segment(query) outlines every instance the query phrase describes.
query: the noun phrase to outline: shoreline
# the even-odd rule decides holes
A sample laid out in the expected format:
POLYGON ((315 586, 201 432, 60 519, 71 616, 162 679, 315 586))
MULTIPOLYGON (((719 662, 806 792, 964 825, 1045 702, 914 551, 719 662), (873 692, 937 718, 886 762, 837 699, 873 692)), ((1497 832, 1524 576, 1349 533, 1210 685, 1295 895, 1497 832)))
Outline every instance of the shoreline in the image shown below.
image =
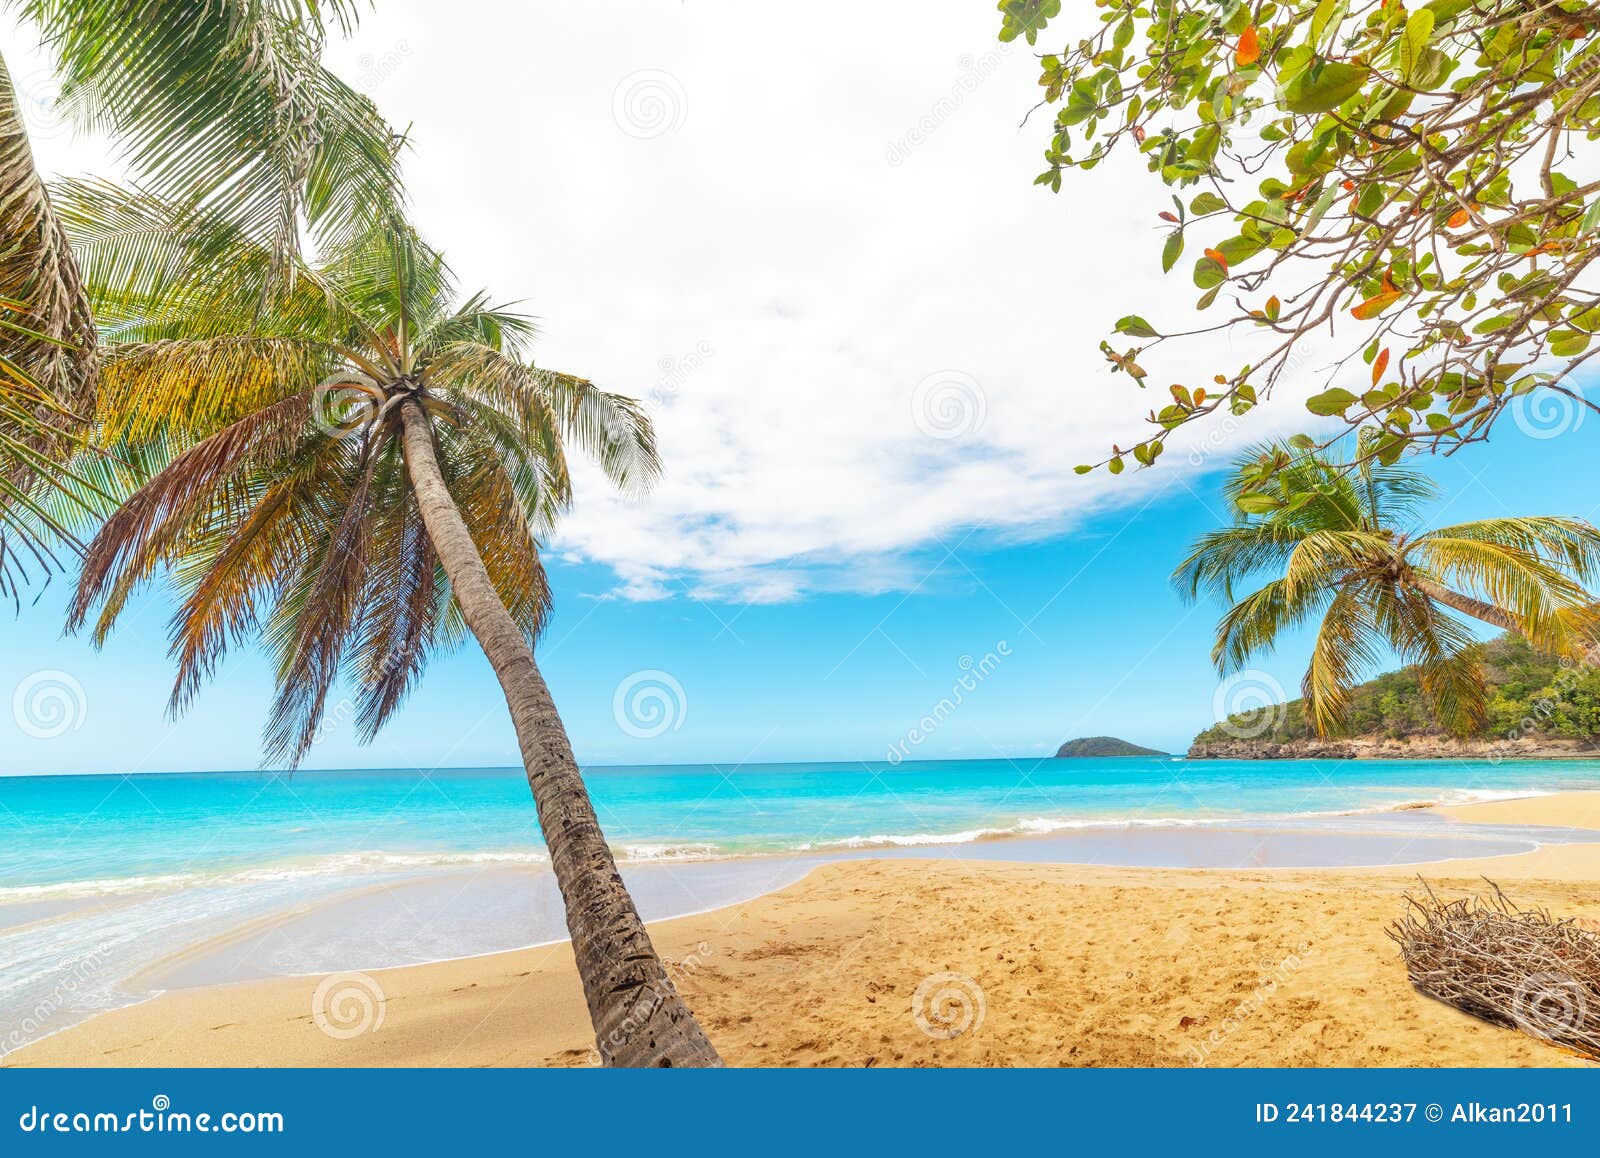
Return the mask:
MULTIPOLYGON (((1430 811, 1452 819, 1455 809, 1592 790, 1556 789, 1461 789, 1467 800, 1426 797, 1354 808, 1217 816, 1101 817, 1028 817, 1010 827, 899 834, 889 833, 769 848, 733 849, 670 855, 628 856, 625 845, 612 848, 618 865, 628 867, 781 860, 903 850, 957 848, 990 843, 1024 841, 1077 832, 1223 828, 1270 828, 1302 822, 1430 811)), ((475 867, 548 866, 541 847, 475 851, 391 851, 375 849, 300 857, 233 869, 0 887, 0 916, 34 906, 54 912, 96 902, 164 894, 199 885, 264 882, 302 877, 324 878, 363 873, 401 875, 475 867)), ((685 842, 675 847, 715 848, 707 842, 685 842)), ((0 931, 12 925, 0 920, 0 931)))
MULTIPOLYGON (((1399 910, 1399 897, 1417 878, 1393 865, 1332 869, 1149 869, 964 859, 859 857, 814 867, 799 881, 742 902, 650 924, 685 993, 733 1064, 863 1064, 876 1055, 821 1047, 854 1041, 884 1018, 883 1003, 899 1007, 876 1064, 1376 1064, 1370 1057, 1395 1057, 1391 1064, 1565 1064, 1562 1054, 1531 1038, 1480 1024, 1411 992, 1374 919, 1399 910), (978 980, 997 1020, 995 966, 1019 947, 1002 933, 1008 922, 1026 924, 1030 936, 1056 938, 1064 926, 1090 922, 1058 947, 1078 969, 1042 957, 1034 964, 1060 984, 1011 996, 1026 1003, 1147 973, 1176 973, 1155 989, 1163 1003, 1227 1004, 1227 995, 1187 962, 1285 944, 1295 928, 1321 927, 1386 995, 1374 1005, 1366 983, 1343 995, 1349 980, 1310 950, 1295 974, 1323 976, 1314 1004, 1344 1004, 1337 1023, 1378 1053, 1334 1052, 1322 1062, 1273 1045, 1258 1027, 1238 1029, 1185 1062, 1201 1014, 1179 1014, 1173 1025, 1152 1026, 1134 1051, 1078 1058, 1030 1031, 1012 1043, 980 1031, 972 1041, 929 1039, 909 1017, 912 983, 945 967, 978 980), (1158 948, 1184 929, 1182 952, 1132 954, 1119 931, 1125 922, 1145 923, 1158 948), (816 972, 853 975, 862 987, 851 1003, 812 980, 816 972), (1396 1001, 1405 1007, 1403 1043, 1357 1026, 1388 1021, 1396 1001), (831 1012, 796 1010, 793 1022, 754 1011, 793 1004, 796 989, 831 1012), (931 900, 963 912, 959 921, 915 917, 931 900), (1042 924, 1027 896, 1046 900, 1042 924), (1347 910, 1368 915, 1354 929, 1347 910)), ((385 1023, 343 1040, 318 1031, 311 1006, 318 974, 179 989, 63 1029, 5 1056, 4 1064, 215 1064, 242 1057, 268 1065, 588 1064, 587 1019, 565 939, 533 946, 354 974, 376 983, 384 994, 385 1023)), ((1600 844, 1566 844, 1478 859, 1435 861, 1423 866, 1431 883, 1467 888, 1481 872, 1515 885, 1514 897, 1600 918, 1600 844)), ((1600 790, 1520 797, 1439 810, 1445 820, 1463 825, 1600 824, 1600 790)))

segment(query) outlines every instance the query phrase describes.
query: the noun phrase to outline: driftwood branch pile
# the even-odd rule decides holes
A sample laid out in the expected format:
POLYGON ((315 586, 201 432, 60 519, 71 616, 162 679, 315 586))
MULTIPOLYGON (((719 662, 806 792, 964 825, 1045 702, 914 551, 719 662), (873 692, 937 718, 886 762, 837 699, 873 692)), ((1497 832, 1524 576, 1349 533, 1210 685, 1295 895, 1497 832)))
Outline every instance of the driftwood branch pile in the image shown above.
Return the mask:
POLYGON ((1518 909, 1493 882, 1487 882, 1493 890, 1492 898, 1469 897, 1443 904, 1429 888, 1424 901, 1407 896, 1407 914, 1385 931, 1400 947, 1412 985, 1424 994, 1494 1024, 1512 1027, 1591 1058, 1600 1059, 1600 934, 1589 930, 1590 923, 1556 919, 1543 909, 1518 909))

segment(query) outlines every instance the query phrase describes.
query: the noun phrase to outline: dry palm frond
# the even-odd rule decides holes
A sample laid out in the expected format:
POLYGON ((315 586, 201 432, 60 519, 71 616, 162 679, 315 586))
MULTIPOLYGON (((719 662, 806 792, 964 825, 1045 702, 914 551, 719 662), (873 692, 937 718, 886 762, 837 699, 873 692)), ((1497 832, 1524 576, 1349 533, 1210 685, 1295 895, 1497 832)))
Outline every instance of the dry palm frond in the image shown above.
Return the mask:
POLYGON ((60 472, 53 469, 83 435, 97 387, 93 321, 87 297, 61 225, 35 164, 10 74, 0 60, 0 594, 13 594, 28 557, 45 564, 51 563, 49 540, 65 534, 38 490, 60 472))
POLYGON ((1508 1026, 1600 1061, 1600 935, 1569 919, 1556 919, 1543 909, 1520 909, 1491 881, 1492 897, 1472 896, 1442 903, 1429 888, 1423 901, 1408 896, 1406 915, 1385 931, 1399 946, 1411 982, 1421 993, 1497 1025, 1508 1026))

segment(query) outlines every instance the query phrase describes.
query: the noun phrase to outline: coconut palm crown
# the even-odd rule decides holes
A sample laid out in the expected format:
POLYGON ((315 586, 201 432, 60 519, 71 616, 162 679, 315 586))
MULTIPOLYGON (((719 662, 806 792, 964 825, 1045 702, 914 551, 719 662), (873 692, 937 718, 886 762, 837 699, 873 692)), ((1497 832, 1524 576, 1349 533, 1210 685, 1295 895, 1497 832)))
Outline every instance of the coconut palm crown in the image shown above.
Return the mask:
POLYGON ((1440 724, 1459 736, 1483 727, 1489 696, 1474 634, 1459 615, 1520 633, 1537 649, 1557 656, 1578 655, 1593 645, 1597 621, 1587 584, 1600 568, 1600 531, 1583 519, 1555 516, 1493 518, 1418 531, 1416 515, 1437 490, 1427 475, 1405 466, 1367 462, 1355 468, 1282 445, 1269 445, 1240 459, 1224 490, 1235 524, 1200 536, 1174 574, 1174 581, 1189 599, 1213 594, 1231 606, 1218 624, 1212 658, 1224 676, 1243 668, 1259 653, 1272 650, 1281 631, 1314 622, 1319 624, 1302 692, 1318 735, 1335 733, 1344 721, 1351 690, 1390 651, 1419 669, 1421 686, 1440 724), (1242 597, 1248 582, 1271 575, 1242 597))
POLYGON ((430 419, 439 466, 501 601, 531 643, 551 604, 537 542, 572 498, 565 446, 589 451, 618 486, 643 489, 659 471, 651 428, 636 404, 577 377, 537 368, 526 357, 531 321, 478 295, 459 300, 443 260, 402 225, 381 226, 300 275, 264 305, 260 289, 279 254, 272 245, 212 215, 107 185, 65 185, 57 197, 90 285, 103 335, 97 444, 119 459, 154 458, 155 473, 107 518, 87 550, 68 627, 79 628, 94 614, 93 639, 104 640, 135 590, 166 574, 181 598, 169 632, 177 673, 171 707, 182 709, 232 645, 257 637, 275 661, 278 691, 263 737, 266 761, 293 767, 313 745, 334 680, 343 671, 354 688, 356 729, 369 740, 399 706, 430 654, 459 640, 465 628, 433 543, 424 528, 402 448, 401 402, 413 398, 430 419))

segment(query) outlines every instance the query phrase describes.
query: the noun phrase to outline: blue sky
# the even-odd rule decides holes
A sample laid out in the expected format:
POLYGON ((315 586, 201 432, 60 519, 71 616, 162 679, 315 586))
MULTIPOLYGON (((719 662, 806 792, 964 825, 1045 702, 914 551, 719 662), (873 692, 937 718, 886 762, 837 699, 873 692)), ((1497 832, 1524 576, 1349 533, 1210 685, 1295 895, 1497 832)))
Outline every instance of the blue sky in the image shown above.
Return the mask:
MULTIPOLYGON (((611 598, 617 577, 603 566, 554 564, 558 610, 540 653, 581 759, 594 764, 882 759, 968 671, 993 653, 992 670, 928 739, 908 749, 919 759, 1041 754, 1072 735, 1112 734, 1175 751, 1210 721, 1218 682, 1205 660, 1217 607, 1184 605, 1165 580, 1188 539, 1213 524, 1216 475, 1186 478, 1174 470, 1154 497, 1095 516, 1070 533, 1038 542, 998 546, 982 528, 930 545, 909 561, 921 577, 914 590, 873 595, 820 593, 778 604, 701 601, 684 594, 644 603, 611 598), (658 735, 629 734, 613 710, 618 687, 638 672, 666 672, 670 725, 658 735)), ((0 688, 8 693, 41 668, 66 672, 83 688, 78 727, 48 739, 25 736, 9 713, 0 717, 0 770, 10 772, 254 768, 258 733, 271 693, 269 672, 252 654, 235 655, 185 718, 170 724, 162 712, 171 672, 164 651, 165 598, 141 600, 103 653, 58 636, 66 584, 59 580, 4 630, 0 688)), ((481 657, 468 648, 434 666, 402 715, 371 748, 361 748, 336 723, 313 752, 310 767, 479 765, 514 763, 515 749, 498 688, 481 657)), ((1587 428, 1536 441, 1508 421, 1492 443, 1429 463, 1444 490, 1435 515, 1449 521, 1514 512, 1594 515, 1600 500, 1586 484, 1591 452, 1587 428)), ((1285 688, 1295 687, 1307 649, 1302 636, 1259 665, 1285 688)), ((652 730, 653 717, 626 714, 636 734, 652 730)))
MULTIPOLYGON (((1017 124, 1039 93, 1030 53, 997 43, 994 9, 962 0, 881 0, 873 16, 895 39, 836 33, 860 25, 858 4, 817 0, 802 21, 780 6, 616 0, 599 22, 586 7, 482 0, 476 21, 442 21, 428 0, 385 0, 328 57, 413 143, 404 165, 415 221, 447 253, 465 288, 484 286, 539 318, 539 361, 643 398, 657 426, 668 473, 647 502, 622 502, 580 469, 576 507, 547 552, 559 606, 540 653, 582 759, 593 763, 882 759, 973 665, 993 669, 913 755, 951 757, 1045 753, 1072 735, 1107 733, 1174 750, 1211 721, 1217 684, 1205 660, 1216 609, 1184 607, 1165 582, 1188 539, 1213 523, 1214 468, 1246 441, 1301 428, 1328 348, 1313 348, 1274 400, 1213 443, 1180 436, 1157 471, 1115 479, 1072 470, 1139 431, 1151 396, 1110 375, 1096 344, 1119 315, 1137 311, 1159 325, 1194 317, 1190 278, 1158 272, 1167 192, 1136 162, 1109 161, 1052 196, 1032 186, 1046 127, 1017 124), (662 730, 613 710, 619 686, 681 706, 662 730)), ((237 654, 182 721, 167 723, 166 598, 154 591, 132 608, 104 654, 58 637, 67 582, 59 579, 14 621, 0 619, 0 772, 253 768, 272 681, 259 658, 237 654), (56 737, 26 735, 7 706, 18 690, 48 702, 53 679, 83 715, 56 737)), ((406 710, 370 750, 357 747, 336 712, 309 762, 320 767, 506 764, 515 753, 498 687, 471 649, 436 663, 406 710)), ((1589 515, 1589 427, 1540 441, 1503 422, 1494 442, 1437 465, 1452 519, 1511 512, 1589 515)), ((50 113, 51 73, 20 27, 4 36, 38 161, 45 172, 124 175, 113 143, 77 133, 50 113)), ((1248 342, 1211 337, 1146 359, 1154 383, 1198 382, 1252 360, 1248 342)), ((1305 647, 1293 642, 1263 668, 1283 689, 1295 688, 1305 647)))

